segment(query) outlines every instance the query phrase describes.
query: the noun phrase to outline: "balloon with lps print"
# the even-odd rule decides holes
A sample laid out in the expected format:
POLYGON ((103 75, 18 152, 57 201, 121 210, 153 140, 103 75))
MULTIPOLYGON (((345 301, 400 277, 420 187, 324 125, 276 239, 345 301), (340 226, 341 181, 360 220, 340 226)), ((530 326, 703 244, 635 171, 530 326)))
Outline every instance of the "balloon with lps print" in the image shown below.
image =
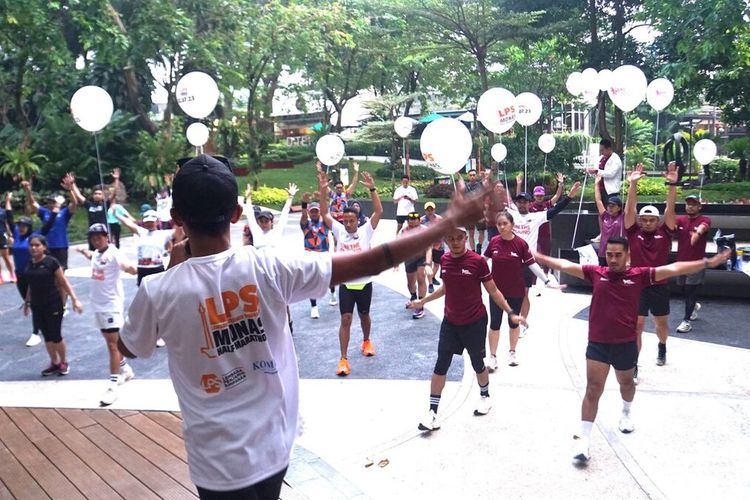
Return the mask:
POLYGON ((495 133, 503 133, 510 129, 516 121, 517 117, 516 100, 515 96, 509 91, 503 88, 491 88, 482 94, 477 104, 477 109, 478 119, 485 128, 495 133))
POLYGON ((341 138, 335 134, 327 134, 319 139, 315 148, 317 157, 321 163, 328 166, 332 166, 338 164, 343 157, 345 152, 345 147, 341 138))
POLYGON ((411 134, 415 120, 405 116, 401 116, 396 119, 394 123, 394 129, 397 135, 402 138, 407 138, 411 134))
POLYGON ((461 121, 451 118, 441 118, 433 121, 425 127, 420 140, 420 147, 424 160, 428 162, 430 167, 443 175, 454 174, 464 167, 471 155, 473 145, 471 135, 467 127, 461 121))
POLYGON ((220 95, 218 87, 216 83, 211 76, 202 72, 195 71, 186 74, 178 81, 175 94, 177 102, 181 109, 188 115, 197 119, 202 119, 212 113, 218 101, 220 95))
POLYGON ((537 122, 541 116, 542 112, 542 102, 538 96, 530 92, 525 92, 520 94, 516 98, 516 108, 517 116, 516 120, 523 126, 530 126, 537 122))
POLYGON ((608 93, 610 98, 616 106, 624 112, 628 112, 633 110, 643 101, 646 96, 648 82, 642 70, 632 65, 623 65, 614 70, 610 82, 608 93))
POLYGON ((599 71, 597 77, 598 84, 599 90, 603 91, 607 91, 610 85, 612 76, 612 71, 608 69, 604 69, 599 71))
POLYGON ((694 158, 702 165, 706 165, 712 161, 716 157, 717 151, 717 146, 711 139, 701 139, 695 145, 693 151, 694 158))
POLYGON ((538 146, 540 150, 547 154, 551 152, 554 148, 556 144, 555 138, 552 134, 546 133, 540 136, 538 140, 538 146))
POLYGON ((196 147, 200 147, 204 145, 208 140, 209 136, 209 130, 205 124, 198 122, 190 124, 186 131, 186 136, 191 145, 196 147))
POLYGON ((583 90, 582 72, 571 72, 566 81, 566 88, 571 95, 577 96, 581 94, 583 90))
POLYGON ((492 146, 491 151, 491 155, 493 159, 497 162, 502 162, 507 156, 507 149, 505 145, 501 143, 497 143, 492 146))
POLYGON ((76 91, 72 97, 70 103, 71 113, 76 124, 85 130, 91 132, 96 132, 104 128, 109 122, 113 113, 113 102, 107 91, 100 87, 96 86, 84 86, 76 91))
POLYGON ((648 84, 646 97, 648 102, 655 111, 660 111, 667 107, 671 103, 674 96, 674 88, 671 82, 665 78, 657 78, 648 84))

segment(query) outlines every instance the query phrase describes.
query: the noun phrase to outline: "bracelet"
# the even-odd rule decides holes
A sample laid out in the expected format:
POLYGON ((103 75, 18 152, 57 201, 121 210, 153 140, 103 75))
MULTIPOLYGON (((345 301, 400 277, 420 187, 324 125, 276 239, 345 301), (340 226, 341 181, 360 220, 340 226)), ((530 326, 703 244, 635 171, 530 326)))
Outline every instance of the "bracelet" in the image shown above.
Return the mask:
POLYGON ((378 190, 374 187, 372 188, 369 189, 369 190, 372 194, 372 192, 376 192, 378 190))
POLYGON ((388 267, 392 267, 394 264, 394 260, 388 244, 384 243, 380 246, 383 250, 384 256, 388 267))
POLYGON ((307 209, 308 205, 308 203, 303 201, 302 203, 301 201, 301 207, 303 210, 307 209))

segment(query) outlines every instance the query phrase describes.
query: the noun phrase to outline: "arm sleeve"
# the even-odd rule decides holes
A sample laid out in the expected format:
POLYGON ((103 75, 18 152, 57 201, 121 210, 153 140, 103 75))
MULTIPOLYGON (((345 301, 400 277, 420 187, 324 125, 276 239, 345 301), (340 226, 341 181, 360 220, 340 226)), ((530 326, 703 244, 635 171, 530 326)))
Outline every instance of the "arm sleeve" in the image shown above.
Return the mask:
POLYGON ((536 262, 532 262, 532 263, 528 265, 529 268, 535 276, 539 278, 542 282, 546 284, 549 280, 549 279, 544 273, 541 267, 536 262))
POLYGON ((120 338, 127 349, 137 357, 150 357, 154 350, 159 334, 158 324, 153 304, 148 295, 148 281, 143 281, 138 289, 136 294, 128 310, 128 314, 120 334, 120 338))
POLYGON ((479 265, 479 273, 481 282, 486 282, 492 279, 492 275, 490 269, 486 260, 481 258, 479 265))
POLYGON ((546 214, 546 220, 550 220, 560 212, 567 207, 571 200, 572 199, 565 194, 560 201, 551 208, 545 212, 546 214))

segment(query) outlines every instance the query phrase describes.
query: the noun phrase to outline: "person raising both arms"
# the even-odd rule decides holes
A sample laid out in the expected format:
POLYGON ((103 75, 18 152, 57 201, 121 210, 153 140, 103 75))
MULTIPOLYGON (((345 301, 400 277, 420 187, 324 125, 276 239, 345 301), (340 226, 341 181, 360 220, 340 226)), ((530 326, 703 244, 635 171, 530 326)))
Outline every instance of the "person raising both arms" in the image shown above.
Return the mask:
MULTIPOLYGON (((329 212, 334 220, 341 222, 345 208, 349 207, 349 200, 355 191, 357 185, 359 173, 359 163, 353 162, 354 175, 349 186, 345 190, 343 182, 340 179, 334 182, 334 189, 329 192, 329 212)), ((322 172, 322 164, 318 161, 316 165, 317 170, 322 172)))
POLYGON ((418 200, 418 195, 416 189, 410 185, 410 179, 408 175, 403 175, 401 181, 401 185, 394 190, 393 200, 397 207, 396 214, 396 220, 397 224, 396 231, 396 237, 399 234, 404 223, 407 219, 408 214, 415 211, 415 207, 414 202, 418 200))
POLYGON ((599 266, 606 266, 606 244, 609 238, 613 236, 624 236, 624 215, 622 210, 623 206, 622 201, 619 196, 614 195, 609 197, 605 206, 600 187, 600 185, 603 181, 601 176, 595 177, 595 187, 594 192, 597 209, 599 216, 598 218, 601 237, 598 250, 599 266))

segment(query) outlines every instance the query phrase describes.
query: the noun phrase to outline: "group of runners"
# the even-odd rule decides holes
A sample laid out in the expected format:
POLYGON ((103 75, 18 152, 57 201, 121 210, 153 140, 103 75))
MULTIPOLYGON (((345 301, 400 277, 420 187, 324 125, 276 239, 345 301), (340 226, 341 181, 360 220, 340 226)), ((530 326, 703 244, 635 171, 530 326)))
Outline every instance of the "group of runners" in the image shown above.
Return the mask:
MULTIPOLYGON (((181 231, 157 233, 155 214, 143 213, 142 227, 115 213, 118 221, 140 236, 138 264, 130 263, 110 241, 107 223, 95 222, 88 228, 92 277, 92 305, 109 354, 110 383, 101 402, 105 405, 115 401, 117 386, 134 376, 124 357, 148 357, 157 345, 166 344, 170 359, 169 369, 186 423, 186 443, 192 477, 203 497, 212 499, 212 492, 279 486, 287 465, 297 423, 297 373, 288 303, 311 299, 311 318, 320 317, 315 300, 326 295, 339 306, 341 356, 335 374, 349 375, 348 351, 354 307, 358 311, 363 334, 361 354, 374 357, 370 313, 373 276, 404 261, 414 319, 422 318, 427 301, 446 299, 431 384, 429 412, 417 424, 424 432, 439 429, 438 406, 452 356, 467 350, 481 391, 474 414, 483 416, 490 411, 489 372, 497 369, 497 352, 502 315, 506 313, 509 330, 508 365, 517 366, 516 343, 529 311, 528 293, 533 276, 550 285, 550 279, 538 264, 590 281, 593 286, 587 353, 587 390, 582 406, 580 440, 575 459, 588 461, 590 434, 609 366, 614 367, 624 403, 619 430, 633 432, 630 410, 634 395, 642 324, 649 312, 655 316, 659 341, 657 365, 666 363, 668 296, 665 279, 682 275, 687 298, 684 323, 696 314, 695 292, 705 270, 726 260, 725 254, 704 258, 709 219, 700 214, 700 199, 686 196, 687 215, 675 217, 676 169, 670 164, 666 177, 669 192, 663 222, 655 206, 646 206, 636 215, 637 183, 645 174, 640 166, 626 177, 630 185, 624 211, 620 199, 604 190, 597 197, 601 226, 602 265, 581 265, 539 253, 539 228, 567 206, 581 186, 576 182, 565 197, 560 176, 556 204, 531 212, 534 197, 522 191, 512 196, 487 176, 469 191, 459 175, 455 197, 442 218, 428 202, 423 216, 413 209, 418 197, 406 176, 394 195, 400 236, 373 249, 371 242, 383 211, 375 181, 364 171, 360 182, 369 189, 373 210, 368 218, 348 200, 358 180, 359 168, 349 189, 337 182, 331 192, 328 177, 319 167, 317 200, 305 192, 300 223, 305 252, 288 252, 279 245, 296 187, 290 184, 281 223, 274 228, 274 214, 255 208, 246 192, 248 220, 244 249, 232 247, 228 229, 242 214, 236 181, 228 162, 204 154, 182 164, 174 179, 172 218, 181 231), (469 228, 484 220, 494 231, 483 253, 472 243, 469 228), (126 316, 121 278, 122 272, 138 275, 139 288, 126 316), (678 262, 667 264, 673 236, 678 238, 678 262), (482 298, 482 287, 491 296, 489 321, 482 298), (174 244, 168 274, 161 259, 174 244), (329 252, 328 235, 333 236, 336 252, 329 252), (230 389, 249 381, 240 392, 230 389), (489 322, 489 357, 486 343, 489 322), (213 460, 218 451, 225 459, 213 460)), ((59 329, 68 295, 79 313, 82 307, 44 235, 27 237, 31 262, 25 266, 25 311, 30 310, 51 358, 44 375, 65 374, 70 370, 59 329)), ((56 199, 43 230, 51 232, 57 219, 70 219, 56 199)), ((62 185, 71 192, 71 204, 78 202, 73 176, 66 176, 62 185)))

